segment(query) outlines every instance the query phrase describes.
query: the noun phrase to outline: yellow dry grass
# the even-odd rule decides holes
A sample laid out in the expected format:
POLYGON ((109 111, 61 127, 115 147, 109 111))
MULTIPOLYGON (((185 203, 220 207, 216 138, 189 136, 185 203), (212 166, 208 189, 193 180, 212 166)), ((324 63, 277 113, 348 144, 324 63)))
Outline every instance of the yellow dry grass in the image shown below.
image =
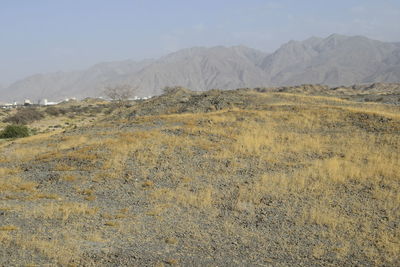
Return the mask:
POLYGON ((49 202, 51 203, 38 204, 34 209, 26 210, 25 212, 25 216, 31 216, 37 218, 50 219, 61 220, 65 221, 71 216, 89 215, 93 215, 97 213, 98 209, 97 208, 93 208, 84 203, 74 202, 49 202))
POLYGON ((13 225, 3 225, 5 226, 0 226, 0 231, 15 231, 19 229, 19 228, 13 225))
MULTIPOLYGON (((114 236, 107 231, 127 231, 148 227, 140 219, 150 215, 155 221, 161 221, 170 213, 183 210, 187 219, 201 211, 212 221, 219 214, 221 206, 228 206, 235 215, 248 216, 250 222, 267 200, 282 203, 276 209, 297 226, 316 230, 324 242, 316 242, 309 250, 309 254, 316 259, 322 259, 333 253, 337 259, 345 260, 353 253, 362 253, 372 263, 379 265, 395 264, 400 254, 400 230, 392 225, 399 224, 400 182, 400 137, 397 130, 400 124, 400 110, 389 106, 372 104, 359 104, 335 98, 303 96, 292 94, 270 94, 268 98, 280 98, 278 102, 256 110, 229 109, 209 113, 144 116, 137 119, 136 124, 150 125, 161 120, 163 126, 122 132, 116 129, 90 135, 64 137, 52 134, 38 136, 16 142, 13 150, 0 154, 1 162, 27 162, 54 163, 52 170, 59 173, 61 182, 67 183, 68 195, 49 193, 37 187, 37 182, 25 179, 18 168, 0 167, 0 193, 7 205, 0 206, 25 218, 43 222, 63 223, 63 231, 73 230, 73 239, 58 235, 48 241, 42 235, 12 236, 16 232, 20 233, 26 230, 10 225, 0 226, 0 242, 7 244, 14 242, 27 251, 30 247, 61 264, 68 264, 70 258, 78 259, 83 237, 92 242, 107 243, 114 236), (147 205, 133 217, 127 210, 111 210, 100 201, 102 185, 109 190, 120 180, 125 180, 147 205), (83 235, 87 220, 101 220, 101 229, 83 235), (27 208, 11 201, 17 199, 36 204, 27 208), (192 166, 180 166, 194 158, 199 161, 192 166), (359 114, 366 115, 368 119, 357 121, 359 114), (389 121, 374 120, 374 115, 389 121), (62 158, 68 158, 71 162, 63 163, 62 158), (245 173, 244 177, 237 178, 239 173, 245 173), (84 176, 76 171, 86 171, 84 176), (66 201, 73 197, 76 201, 66 201)), ((232 219, 220 221, 220 228, 228 235, 241 235, 243 242, 261 242, 269 237, 246 229, 232 219)), ((288 244, 287 250, 300 251, 299 247, 282 237, 281 244, 288 244)), ((206 240, 204 232, 197 230, 192 234, 200 240, 206 240)), ((169 244, 181 244, 180 240, 169 237, 162 239, 169 244)), ((182 223, 197 229, 203 227, 189 220, 182 223)))
POLYGON ((36 189, 37 183, 23 180, 21 177, 15 176, 17 177, 3 178, 3 176, 0 180, 0 192, 22 192, 20 191, 32 192, 36 191, 36 189))

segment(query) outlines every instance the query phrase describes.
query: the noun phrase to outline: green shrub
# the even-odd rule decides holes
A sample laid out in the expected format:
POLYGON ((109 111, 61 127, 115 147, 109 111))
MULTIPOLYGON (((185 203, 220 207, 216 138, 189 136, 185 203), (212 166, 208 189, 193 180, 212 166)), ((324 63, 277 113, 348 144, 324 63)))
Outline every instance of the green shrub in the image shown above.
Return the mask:
POLYGON ((29 128, 23 125, 8 125, 4 130, 0 132, 0 138, 18 138, 25 137, 29 136, 30 133, 29 128))

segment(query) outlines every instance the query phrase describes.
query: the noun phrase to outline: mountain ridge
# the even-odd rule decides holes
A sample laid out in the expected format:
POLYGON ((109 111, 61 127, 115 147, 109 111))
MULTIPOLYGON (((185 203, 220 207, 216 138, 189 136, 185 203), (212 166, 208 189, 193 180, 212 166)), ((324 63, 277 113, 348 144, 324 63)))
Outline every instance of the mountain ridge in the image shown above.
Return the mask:
POLYGON ((400 43, 391 43, 373 40, 363 36, 349 36, 333 34, 325 38, 311 37, 303 41, 289 41, 270 54, 259 50, 242 46, 233 46, 195 47, 183 49, 164 56, 158 59, 151 59, 140 61, 129 60, 99 63, 83 71, 61 72, 33 75, 18 81, 5 88, 0 89, 0 101, 21 100, 27 98, 37 100, 45 98, 52 99, 60 99, 70 97, 102 96, 103 87, 124 84, 130 84, 137 88, 137 96, 157 95, 161 93, 163 87, 180 85, 195 90, 207 90, 215 88, 224 89, 231 89, 246 87, 290 86, 301 84, 323 84, 331 86, 351 85, 361 83, 388 82, 400 82, 400 43))

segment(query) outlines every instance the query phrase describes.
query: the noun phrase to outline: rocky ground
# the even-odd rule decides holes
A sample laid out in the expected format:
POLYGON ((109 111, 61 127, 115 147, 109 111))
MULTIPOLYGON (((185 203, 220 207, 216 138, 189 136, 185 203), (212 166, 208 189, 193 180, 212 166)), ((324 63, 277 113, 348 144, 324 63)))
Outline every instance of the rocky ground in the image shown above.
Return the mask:
POLYGON ((342 99, 360 102, 372 102, 389 104, 396 105, 400 104, 400 83, 374 83, 372 84, 361 84, 359 85, 335 87, 331 88, 327 86, 309 84, 290 87, 264 88, 258 88, 255 90, 262 92, 281 92, 302 94, 311 95, 330 96, 337 97, 342 99))
MULTIPOLYGON (((398 266, 400 251, 400 106, 392 104, 349 101, 336 96, 290 92, 244 89, 232 91, 212 91, 197 93, 176 87, 163 96, 133 103, 129 107, 117 108, 90 103, 92 112, 82 113, 75 111, 73 119, 67 115, 49 115, 31 125, 42 125, 36 135, 16 140, 3 140, 0 145, 0 266, 169 266, 322 266, 353 265, 398 266), (56 118, 63 122, 62 127, 50 128, 50 121, 56 118)), ((390 94, 400 93, 394 89, 390 94)))

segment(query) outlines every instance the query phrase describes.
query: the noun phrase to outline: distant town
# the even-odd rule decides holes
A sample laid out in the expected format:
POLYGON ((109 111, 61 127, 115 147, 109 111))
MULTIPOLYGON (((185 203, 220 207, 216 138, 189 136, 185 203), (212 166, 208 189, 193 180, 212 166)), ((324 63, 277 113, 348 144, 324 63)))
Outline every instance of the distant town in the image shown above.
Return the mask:
POLYGON ((32 105, 39 106, 45 106, 56 105, 63 102, 76 101, 76 98, 72 97, 74 98, 67 98, 61 101, 57 102, 47 101, 49 100, 45 99, 40 100, 35 103, 33 102, 29 99, 25 99, 23 103, 22 103, 15 101, 12 103, 8 103, 0 104, 0 107, 4 109, 11 108, 15 108, 21 106, 34 106, 32 105))
MULTIPOLYGON (((24 106, 49 106, 72 101, 77 101, 77 98, 73 97, 69 98, 67 98, 63 100, 57 102, 53 101, 49 101, 46 99, 39 100, 35 103, 29 99, 26 99, 22 102, 15 101, 11 103, 0 103, 0 108, 5 109, 10 109, 19 107, 24 106)), ((142 97, 135 96, 132 98, 127 99, 133 101, 138 100, 146 100, 152 98, 152 96, 142 97)), ((103 97, 97 97, 100 99, 107 101, 112 101, 109 99, 107 99, 103 97)))

